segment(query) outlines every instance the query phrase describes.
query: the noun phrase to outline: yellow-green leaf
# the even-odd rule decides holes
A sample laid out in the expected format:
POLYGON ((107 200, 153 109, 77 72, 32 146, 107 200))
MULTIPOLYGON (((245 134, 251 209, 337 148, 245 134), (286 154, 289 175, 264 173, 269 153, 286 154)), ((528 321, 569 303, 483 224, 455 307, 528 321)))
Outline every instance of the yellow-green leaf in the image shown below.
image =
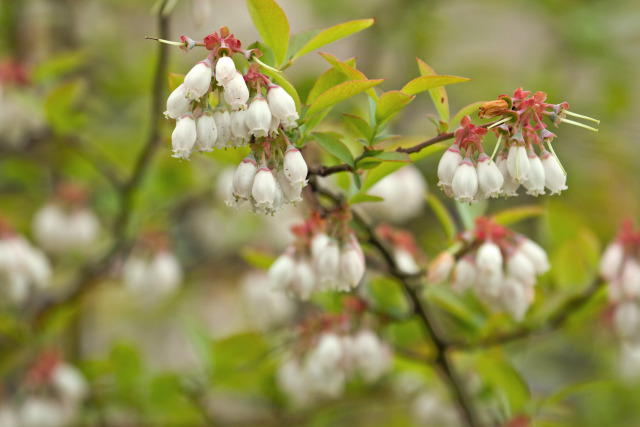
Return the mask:
POLYGON ((366 19, 350 21, 331 27, 322 31, 310 40, 295 54, 293 56, 290 62, 292 62, 303 55, 321 47, 365 29, 372 25, 376 20, 372 18, 370 19, 366 19))
POLYGON ((545 214, 547 210, 544 206, 536 205, 527 205, 523 206, 520 206, 504 210, 494 216, 496 222, 502 225, 507 226, 520 221, 545 214))
POLYGON ((277 3, 272 0, 246 0, 247 5, 249 12, 254 24, 264 43, 271 48, 274 53, 278 65, 283 63, 287 54, 289 39, 289 24, 286 15, 277 3))
MULTIPOLYGON (((306 104, 309 105, 313 103, 322 93, 335 86, 346 81, 346 76, 338 70, 334 68, 330 68, 318 78, 308 94, 306 104)), ((351 58, 343 62, 350 66, 355 66, 355 58, 351 58)))
MULTIPOLYGON (((429 91, 430 96, 442 121, 445 123, 449 123, 450 113, 448 100, 448 96, 444 86, 439 86, 428 90, 429 91)), ((428 65, 423 61, 418 58, 416 58, 421 76, 434 76, 438 74, 428 65)))
POLYGON ((468 81, 471 79, 454 76, 430 76, 429 75, 415 78, 406 84, 401 90, 403 92, 409 95, 413 95, 437 87, 457 83, 468 81))
POLYGON ((415 97, 415 95, 409 95, 400 91, 394 91, 385 92, 385 93, 381 95, 376 105, 375 116, 377 124, 380 124, 386 121, 396 114, 409 104, 415 97))
POLYGON ((359 203, 368 202, 377 202, 385 200, 381 197, 368 194, 358 193, 349 199, 349 204, 351 205, 359 203))
MULTIPOLYGON (((348 65, 345 63, 340 61, 333 55, 326 53, 320 52, 319 54, 333 66, 337 70, 344 74, 349 80, 366 80, 367 78, 362 72, 353 67, 348 65)), ((373 89, 368 89, 366 92, 371 98, 377 101, 378 97, 373 89)))
POLYGON ((320 95, 312 104, 307 112, 307 118, 337 103, 347 99, 379 84, 385 80, 383 79, 377 79, 375 80, 364 80, 348 81, 340 84, 329 89, 320 95))
POLYGON ((354 160, 352 155, 348 148, 336 137, 334 135, 325 133, 319 133, 314 132, 312 135, 319 145, 332 155, 343 161, 347 164, 353 167, 354 163, 354 160))
POLYGON ((346 123, 350 125, 352 129, 354 129, 359 135, 367 140, 367 141, 371 139, 372 135, 372 130, 367 122, 362 118, 353 114, 343 113, 346 123))
POLYGON ((447 237, 448 237, 449 241, 453 241, 457 233, 457 229, 456 224, 451 214, 446 207, 442 202, 437 196, 433 194, 429 194, 427 198, 427 202, 441 224, 447 237))

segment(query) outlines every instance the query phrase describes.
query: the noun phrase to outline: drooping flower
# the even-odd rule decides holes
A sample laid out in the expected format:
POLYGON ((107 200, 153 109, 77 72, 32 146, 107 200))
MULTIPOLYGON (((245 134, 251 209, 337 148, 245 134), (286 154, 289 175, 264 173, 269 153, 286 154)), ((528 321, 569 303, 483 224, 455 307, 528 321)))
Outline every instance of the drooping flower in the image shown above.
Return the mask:
POLYGON ((187 74, 184 79, 184 88, 187 98, 194 100, 203 96, 209 89, 211 83, 213 72, 211 61, 208 58, 197 63, 187 74))

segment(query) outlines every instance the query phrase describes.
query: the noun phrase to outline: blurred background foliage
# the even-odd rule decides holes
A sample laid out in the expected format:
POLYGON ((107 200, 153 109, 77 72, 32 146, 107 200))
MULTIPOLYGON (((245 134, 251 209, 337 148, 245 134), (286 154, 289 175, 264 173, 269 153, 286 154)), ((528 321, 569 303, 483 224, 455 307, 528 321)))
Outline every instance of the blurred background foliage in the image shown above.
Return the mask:
MULTIPOLYGON (((46 346, 56 345, 87 375, 93 389, 80 421, 82 425, 199 425, 207 422, 234 425, 390 426, 411 424, 406 401, 394 394, 391 379, 369 388, 354 383, 345 398, 305 411, 293 411, 275 385, 274 371, 288 338, 286 330, 263 335, 252 331, 251 314, 243 305, 239 282, 249 266, 266 267, 290 239, 286 228, 302 213, 264 218, 224 207, 220 182, 247 152, 238 150, 195 156, 190 163, 170 158, 170 124, 162 127, 163 143, 136 195, 130 234, 160 230, 169 234, 187 275, 180 293, 162 305, 149 310, 122 289, 117 272, 109 272, 97 288, 78 305, 57 313, 41 334, 32 334, 32 325, 22 325, 19 349, 1 357, 1 373, 12 381, 21 367, 20 358, 46 346)), ((472 78, 471 82, 447 87, 452 113, 472 102, 490 100, 519 88, 547 92, 550 102, 569 102, 572 110, 602 120, 598 134, 566 125, 557 130, 556 150, 568 173, 568 191, 559 196, 497 200, 480 207, 490 214, 519 205, 543 205, 546 214, 514 223, 513 228, 541 243, 549 252, 553 270, 544 277, 529 319, 542 319, 558 302, 585 289, 594 276, 600 251, 616 232, 621 217, 639 218, 640 104, 640 4, 634 0, 449 1, 395 0, 279 1, 290 20, 292 34, 353 19, 376 17, 374 27, 323 49, 343 60, 356 55, 358 68, 369 78, 386 78, 382 90, 397 89, 418 75, 416 56, 441 73, 472 78)), ((91 205, 107 231, 119 207, 118 183, 127 179, 149 130, 150 88, 157 55, 157 44, 143 38, 157 33, 151 1, 101 0, 5 0, 0 5, 0 60, 16 59, 29 69, 30 82, 10 95, 28 111, 26 133, 13 137, 10 129, 19 123, 0 120, 0 214, 20 232, 29 236, 33 213, 50 198, 58 183, 72 181, 89 188, 91 205)), ((506 415, 531 414, 535 426, 631 426, 640 423, 640 382, 621 379, 617 345, 603 293, 573 317, 564 330, 526 339, 504 347, 477 350, 455 358, 468 376, 477 378, 482 403, 506 415)), ((198 40, 224 24, 247 45, 258 38, 243 2, 180 0, 171 17, 171 39, 184 34, 198 40), (197 9, 207 2, 210 14, 197 9)), ((505 317, 491 316, 470 297, 459 301, 445 289, 429 288, 424 295, 442 315, 444 326, 459 336, 478 337, 511 325, 505 317)), ((425 118, 436 111, 427 95, 422 95, 389 125, 391 132, 427 140, 437 129, 425 118)), ((404 225, 415 233, 422 249, 430 258, 447 246, 446 236, 433 213, 427 208, 422 216, 404 225)), ((330 67, 319 55, 309 54, 286 72, 304 100, 317 77, 330 67)), ((395 314, 406 310, 394 284, 371 273, 368 293, 381 309, 395 314)), ((426 351, 418 325, 408 321, 386 326, 382 334, 400 347, 426 351)), ((63 288, 77 267, 109 246, 111 236, 106 231, 92 253, 55 259, 55 283, 63 288)), ((441 199, 460 227, 468 209, 445 199, 435 185, 438 154, 418 162, 431 187, 430 197, 441 199)), ((430 388, 441 388, 433 372, 397 354, 394 372, 416 372, 430 388)), ((169 71, 183 74, 200 58, 197 50, 186 55, 177 49, 171 51, 169 71)), ((1 328, 14 334, 16 327, 10 314, 3 314, 1 328)), ((315 304, 330 310, 340 303, 333 298, 318 298, 315 304)), ((341 115, 335 110, 324 127, 343 126, 341 115)), ((316 161, 336 162, 317 150, 310 154, 316 161)), ((358 112, 367 108, 355 101, 347 107, 358 112)))

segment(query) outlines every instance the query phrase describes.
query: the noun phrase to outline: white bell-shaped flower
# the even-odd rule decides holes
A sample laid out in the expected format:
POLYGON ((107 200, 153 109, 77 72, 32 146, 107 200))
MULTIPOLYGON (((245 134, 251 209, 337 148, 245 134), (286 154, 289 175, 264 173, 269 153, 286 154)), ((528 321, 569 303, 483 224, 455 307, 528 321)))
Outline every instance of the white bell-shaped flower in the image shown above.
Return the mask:
POLYGON ((530 165, 526 149, 523 145, 513 144, 509 149, 507 160, 507 166, 510 176, 514 178, 516 182, 521 184, 530 178, 530 165))
POLYGON ((362 257, 360 251, 353 247, 351 243, 347 243, 342 249, 340 256, 340 273, 342 281, 346 282, 350 288, 355 288, 361 281, 365 271, 365 261, 362 257))
POLYGON ((61 206, 55 203, 50 203, 39 210, 34 217, 32 226, 34 237, 39 246, 48 252, 55 253, 62 251, 66 248, 64 236, 68 230, 66 213, 61 206))
POLYGON ((493 273, 502 272, 503 258, 500 249, 496 244, 490 241, 485 241, 479 248, 476 255, 476 265, 479 270, 493 273))
POLYGON ((640 297, 640 263, 635 257, 628 257, 624 263, 621 276, 621 287, 625 295, 630 298, 635 298, 640 297))
POLYGON ((229 112, 225 110, 219 110, 214 111, 213 115, 216 125, 217 133, 217 137, 214 145, 218 148, 222 148, 229 147, 232 135, 231 122, 231 118, 229 112))
POLYGON ((521 250, 515 250, 506 257, 506 270, 509 275, 525 285, 532 286, 536 283, 536 271, 534 265, 526 255, 521 250))
POLYGON ((231 113, 231 128, 233 144, 235 146, 241 146, 247 144, 250 140, 251 137, 249 133, 249 129, 246 123, 246 110, 239 110, 231 113))
POLYGON ((356 369, 365 381, 370 383, 377 380, 389 370, 391 362, 390 351, 371 330, 361 330, 354 338, 351 348, 352 356, 356 369))
POLYGON ((248 107, 245 119, 250 134, 256 137, 267 137, 270 128, 272 116, 267 102, 261 94, 257 94, 248 107))
POLYGON ((458 145, 454 144, 446 150, 439 162, 437 171, 437 175, 439 179, 438 186, 446 186, 451 187, 455 173, 458 167, 463 160, 463 158, 458 145))
POLYGON ((200 99, 209 89, 211 83, 213 71, 211 62, 208 58, 197 63, 186 75, 184 81, 184 89, 187 96, 190 100, 200 99))
POLYGON ((262 206, 271 207, 275 198, 276 188, 276 182, 269 168, 263 163, 256 173, 251 192, 251 194, 257 205, 262 206))
POLYGON ((500 297, 503 310, 507 312, 515 321, 522 321, 530 305, 530 301, 527 295, 526 286, 514 277, 507 276, 503 282, 500 297))
POLYGON ((316 270, 318 275, 319 283, 323 290, 333 290, 337 287, 340 270, 340 250, 337 243, 331 239, 321 252, 316 260, 316 270))
POLYGON ((167 100, 167 109, 164 114, 168 118, 177 119, 185 114, 189 112, 192 100, 188 98, 186 92, 185 88, 184 83, 178 86, 169 96, 167 100))
POLYGON ((88 382, 78 369, 71 365, 63 363, 58 363, 52 372, 51 381, 52 384, 56 389, 64 401, 76 404, 80 402, 87 397, 89 390, 88 382))
POLYGON ((257 163, 253 154, 251 153, 242 160, 233 177, 233 195, 238 198, 247 199, 251 197, 254 181, 258 170, 257 163))
POLYGON ((232 110, 244 109, 249 98, 249 90, 242 74, 237 70, 235 74, 224 87, 224 99, 230 106, 232 110))
POLYGON ((452 275, 451 284, 452 289, 456 292, 461 293, 475 285, 478 276, 478 272, 473 257, 469 256, 465 256, 457 262, 452 275))
POLYGON ((292 294, 302 300, 305 301, 309 299, 315 288, 316 284, 316 275, 311 265, 308 260, 304 259, 298 261, 293 272, 292 285, 292 294))
POLYGON ((508 197, 514 196, 518 196, 517 190, 520 186, 520 183, 516 182, 514 178, 510 174, 508 170, 508 160, 507 156, 503 153, 499 153, 497 157, 496 164, 499 170, 503 174, 503 179, 502 194, 508 197))
POLYGON ((619 276, 624 262, 624 247, 620 242, 614 241, 607 246, 600 260, 599 268, 600 274, 602 277, 609 281, 613 280, 619 276))
POLYGON ((314 263, 317 263, 319 257, 322 252, 331 240, 328 235, 322 232, 317 232, 311 240, 310 249, 312 258, 314 261, 314 263))
POLYGON ((268 86, 267 99, 272 115, 278 119, 280 123, 282 123, 284 127, 288 129, 297 125, 296 120, 299 118, 293 98, 281 87, 277 85, 271 84, 268 86))
POLYGON ((176 126, 172 134, 172 139, 173 157, 178 158, 188 159, 194 148, 196 142, 197 132, 195 120, 192 113, 187 113, 179 118, 176 123, 176 126))
POLYGON ((287 203, 294 203, 302 200, 301 194, 303 187, 303 183, 292 183, 285 175, 284 170, 279 170, 276 177, 279 184, 283 193, 284 199, 287 203))
POLYGON ((478 186, 483 198, 496 197, 502 193, 502 187, 504 182, 504 178, 497 166, 495 162, 493 162, 489 156, 484 153, 481 153, 478 158, 477 164, 478 186))
POLYGON ((469 158, 465 158, 460 164, 456 170, 454 176, 453 175, 452 187, 456 200, 463 202, 471 202, 478 190, 478 176, 475 167, 469 158))
POLYGON ((550 265, 546 251, 539 245, 535 242, 529 239, 525 238, 519 245, 518 249, 530 260, 534 267, 536 274, 540 275, 546 273, 550 269, 550 265))
POLYGON ((529 179, 523 182, 523 186, 528 190, 526 194, 536 196, 545 194, 544 188, 545 186, 545 173, 543 165, 540 159, 531 148, 528 154, 528 158, 530 167, 530 174, 529 179))
POLYGON ((430 283, 437 284, 444 282, 450 275, 455 263, 455 258, 449 251, 443 251, 429 263, 427 275, 427 279, 430 283))
POLYGON ((552 154, 545 150, 542 150, 540 157, 545 174, 545 185, 551 192, 551 194, 559 194, 568 188, 566 185, 566 176, 557 160, 552 154))
POLYGON ((216 61, 215 72, 215 77, 218 84, 225 87, 236 74, 236 69, 235 64, 232 58, 227 56, 223 56, 216 61))
POLYGON ((286 253, 281 255, 273 262, 268 271, 269 282, 271 289, 279 291, 285 291, 290 287, 294 275, 295 261, 291 255, 286 253))
POLYGON ((218 135, 215 120, 212 112, 206 111, 199 116, 196 123, 196 129, 197 133, 196 142, 198 149, 205 152, 211 152, 213 149, 218 135))
POLYGON ((308 167, 302 155, 299 150, 292 146, 290 146, 286 149, 284 157, 283 166, 285 176, 293 183, 304 183, 308 172, 308 167))

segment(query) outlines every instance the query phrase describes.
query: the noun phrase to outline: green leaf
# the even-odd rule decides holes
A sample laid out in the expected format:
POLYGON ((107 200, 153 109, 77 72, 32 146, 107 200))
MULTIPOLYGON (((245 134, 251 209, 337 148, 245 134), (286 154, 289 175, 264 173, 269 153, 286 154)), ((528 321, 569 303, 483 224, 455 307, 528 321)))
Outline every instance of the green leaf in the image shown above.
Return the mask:
POLYGON ((241 255, 244 260, 249 264, 254 267, 261 269, 266 270, 271 266, 275 259, 272 255, 263 252, 249 247, 242 250, 241 255))
POLYGON ((362 191, 364 192, 368 190, 372 187, 383 178, 399 169, 404 165, 398 162, 387 162, 389 163, 382 164, 374 169, 368 172, 362 186, 362 191))
POLYGON ((421 76, 412 80, 403 87, 401 91, 409 95, 413 95, 440 86, 468 81, 471 79, 454 76, 421 76))
POLYGON ((212 349, 212 340, 204 325, 195 317, 188 317, 182 321, 182 329, 186 337, 193 348, 204 368, 208 371, 212 368, 214 363, 212 349))
MULTIPOLYGON (((428 90, 430 95, 430 96, 442 121, 448 124, 450 116, 448 97, 446 90, 443 85, 428 90)), ((436 76, 437 74, 430 66, 418 58, 416 58, 421 76, 436 76)))
MULTIPOLYGON (((338 70, 332 67, 320 76, 313 85, 307 97, 306 105, 310 105, 323 93, 335 86, 346 81, 346 76, 338 70)), ((344 62, 346 64, 351 64, 355 65, 355 58, 353 58, 344 62)))
POLYGON ((356 163, 356 169, 370 169, 378 166, 382 162, 411 162, 410 157, 406 153, 392 152, 383 152, 380 150, 371 150, 365 152, 356 163))
POLYGON ((385 79, 377 79, 375 80, 366 80, 348 81, 337 85, 329 89, 320 95, 311 105, 307 113, 307 118, 337 103, 347 99, 360 93, 381 83, 385 79))
POLYGON ((390 119, 394 115, 396 114, 409 104, 415 97, 415 95, 409 95, 400 91, 393 91, 386 92, 380 96, 376 107, 375 114, 376 121, 378 125, 390 119))
POLYGON ((281 86, 288 94, 292 96, 298 113, 302 112, 301 111, 301 103, 300 98, 295 88, 282 73, 277 73, 265 68, 261 67, 261 71, 272 78, 274 82, 281 86))
MULTIPOLYGON (((366 80, 367 78, 363 73, 355 68, 344 63, 340 61, 333 55, 326 53, 320 52, 320 55, 331 64, 334 68, 342 73, 350 80, 366 80)), ((378 98, 373 89, 369 89, 365 92, 377 102, 378 98)))
POLYGON ((322 31, 310 40, 291 58, 290 62, 294 61, 298 58, 318 48, 365 29, 371 26, 375 21, 374 17, 370 19, 366 19, 350 21, 331 27, 322 31))
POLYGON ((480 106, 484 104, 484 101, 480 101, 468 105, 464 107, 454 115, 450 122, 450 128, 455 130, 454 126, 457 128, 461 119, 465 116, 469 115, 470 116, 478 111, 480 106))
POLYGON ((353 168, 354 164, 354 159, 351 153, 347 147, 337 138, 333 134, 314 132, 312 135, 319 145, 331 154, 344 162, 349 165, 353 168))
POLYGON ((520 206, 504 210, 494 216, 496 222, 502 225, 507 226, 520 221, 538 216, 544 215, 547 211, 545 207, 538 205, 526 205, 524 206, 520 206))
POLYGON ((451 214, 446 207, 438 197, 432 194, 428 194, 427 201, 430 207, 438 219, 442 226, 446 235, 450 242, 454 240, 457 233, 457 228, 454 219, 451 214))
POLYGON ((351 205, 359 203, 368 202, 376 202, 383 201, 385 200, 381 197, 367 194, 360 193, 358 193, 349 199, 349 204, 351 205))
POLYGON ((313 30, 308 30, 301 33, 295 34, 290 37, 287 55, 287 60, 291 59, 299 50, 313 38, 322 31, 318 29, 311 29, 313 30))
POLYGON ((353 114, 343 113, 343 117, 345 118, 346 123, 350 125, 350 127, 356 131, 360 136, 364 138, 368 141, 372 138, 372 130, 367 122, 362 118, 353 114))
POLYGON ((442 309, 471 331, 478 331, 483 327, 484 319, 472 310, 463 302, 459 296, 454 294, 448 289, 442 286, 429 286, 426 292, 427 298, 442 309))
POLYGON ((283 63, 287 53, 289 41, 289 23, 285 14, 278 4, 272 0, 246 0, 248 9, 253 22, 264 43, 273 50, 278 65, 283 63))
POLYGON ((170 73, 168 74, 169 88, 170 92, 173 92, 179 86, 183 83, 185 76, 184 74, 170 73))
POLYGON ((88 52, 85 50, 75 50, 71 51, 66 51, 55 55, 39 63, 35 68, 30 78, 35 82, 44 83, 58 79, 69 73, 79 69, 85 65, 89 58, 88 52))
POLYGON ((483 380, 497 392, 502 393, 509 403, 510 415, 517 414, 521 412, 530 399, 530 392, 526 383, 519 374, 504 357, 500 350, 494 350, 486 354, 481 354, 477 356, 476 365, 479 373, 483 380))
POLYGON ((482 200, 472 204, 464 203, 456 203, 455 205, 464 227, 467 230, 473 229, 477 217, 484 215, 488 207, 488 203, 487 200, 482 200))

